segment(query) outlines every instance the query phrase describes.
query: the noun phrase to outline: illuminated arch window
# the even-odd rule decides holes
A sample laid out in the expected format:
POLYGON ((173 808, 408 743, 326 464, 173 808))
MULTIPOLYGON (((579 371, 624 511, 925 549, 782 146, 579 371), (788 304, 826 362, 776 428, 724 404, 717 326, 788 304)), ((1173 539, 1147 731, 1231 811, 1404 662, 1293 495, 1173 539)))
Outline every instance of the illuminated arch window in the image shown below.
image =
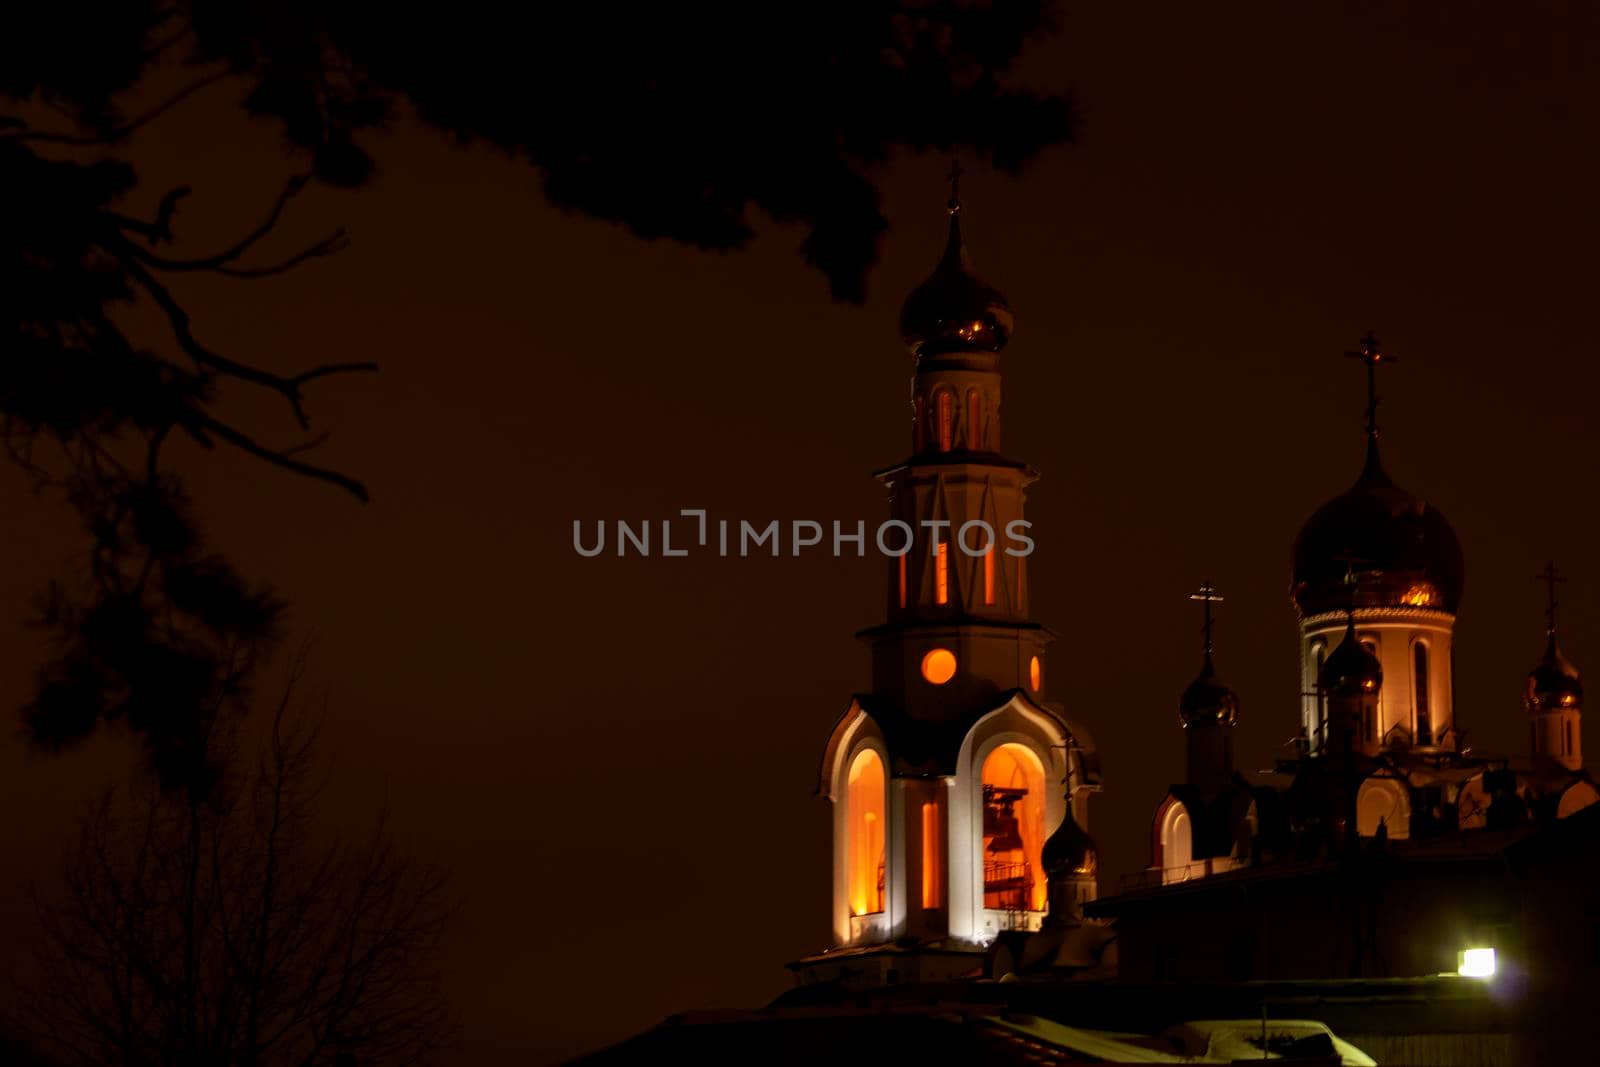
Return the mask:
POLYGON ((1037 692, 1042 688, 1042 671, 1040 658, 1036 655, 1030 658, 1029 669, 1030 688, 1037 692))
POLYGON ((922 905, 924 909, 935 909, 941 907, 942 833, 942 822, 938 805, 930 802, 925 802, 921 805, 922 841, 922 905))
POLYGON ((937 648, 926 653, 921 662, 921 673, 925 680, 934 685, 942 685, 949 681, 955 674, 957 663, 955 655, 947 649, 937 648))
POLYGON ((941 451, 950 451, 953 446, 953 395, 949 389, 940 389, 936 395, 938 445, 941 451))
POLYGON ((1048 889, 1042 866, 1041 851, 1045 835, 1046 785, 1042 762, 1026 745, 1009 742, 996 748, 985 760, 981 774, 983 811, 983 894, 984 908, 1009 911, 1043 911, 1046 907, 1048 889))
POLYGON ((1193 860, 1192 823, 1183 804, 1173 801, 1163 822, 1161 837, 1163 882, 1186 881, 1193 873, 1190 868, 1193 860))
POLYGON ((897 592, 898 606, 903 609, 907 606, 907 554, 901 554, 897 559, 897 592))
POLYGON ((882 760, 874 750, 864 749, 852 760, 846 790, 846 843, 848 900, 851 913, 857 916, 885 911, 885 774, 882 760))
POLYGON ((995 601, 995 571, 994 546, 992 543, 985 551, 983 555, 983 600, 985 605, 993 605, 995 601))
POLYGON ((1430 712, 1429 672, 1430 660, 1428 646, 1424 641, 1416 641, 1414 650, 1415 743, 1424 746, 1432 745, 1433 739, 1430 712))
POLYGON ((977 389, 967 391, 967 425, 966 430, 967 448, 974 451, 980 450, 982 443, 981 399, 977 389))

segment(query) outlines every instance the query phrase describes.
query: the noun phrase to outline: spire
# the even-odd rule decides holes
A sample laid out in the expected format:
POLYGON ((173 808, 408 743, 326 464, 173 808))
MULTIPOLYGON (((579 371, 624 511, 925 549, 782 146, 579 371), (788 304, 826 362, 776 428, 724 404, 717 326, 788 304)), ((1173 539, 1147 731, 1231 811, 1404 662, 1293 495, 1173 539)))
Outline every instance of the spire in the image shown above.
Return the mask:
POLYGON ((1552 562, 1536 577, 1547 586, 1547 643, 1545 653, 1528 677, 1525 703, 1530 712, 1581 708, 1584 699, 1580 673, 1560 650, 1557 638, 1557 606, 1556 585, 1564 580, 1552 562))
POLYGON ((1565 580, 1558 572, 1554 563, 1550 560, 1545 568, 1536 578, 1544 582, 1547 587, 1547 637, 1554 643, 1557 630, 1557 612, 1558 602, 1556 585, 1565 580))
POLYGON ((964 172, 957 157, 952 153, 950 168, 947 177, 950 187, 950 195, 946 205, 949 216, 947 241, 938 270, 950 272, 965 272, 968 268, 968 260, 960 228, 960 215, 962 208, 959 187, 960 177, 964 172))
POLYGON ((1368 404, 1365 411, 1367 444, 1366 460, 1361 478, 1362 482, 1380 481, 1385 482, 1389 480, 1381 465, 1378 446, 1379 432, 1377 417, 1379 401, 1377 386, 1377 367, 1380 362, 1398 362, 1397 358, 1383 354, 1378 340, 1370 329, 1358 342, 1359 351, 1345 353, 1345 357, 1360 360, 1366 367, 1368 404))
POLYGON ((1190 595, 1188 599, 1202 602, 1203 622, 1202 628, 1204 641, 1203 646, 1204 660, 1207 671, 1211 671, 1214 651, 1212 603, 1221 603, 1224 599, 1207 579, 1196 593, 1190 595))
POLYGON ((1203 664, 1200 674, 1184 691, 1180 699, 1180 720, 1186 728, 1190 726, 1217 723, 1231 726, 1237 721, 1238 703, 1235 693, 1217 677, 1214 665, 1214 623, 1212 604, 1222 602, 1223 598, 1208 580, 1188 599, 1201 602, 1203 618, 1203 664))

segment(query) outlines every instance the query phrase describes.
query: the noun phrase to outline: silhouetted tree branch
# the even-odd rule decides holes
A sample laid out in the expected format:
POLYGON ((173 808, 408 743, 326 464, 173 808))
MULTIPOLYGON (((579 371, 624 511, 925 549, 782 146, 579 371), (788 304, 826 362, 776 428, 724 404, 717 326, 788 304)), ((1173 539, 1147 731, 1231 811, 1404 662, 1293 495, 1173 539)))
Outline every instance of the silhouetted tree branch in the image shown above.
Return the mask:
POLYGON ((296 706, 297 662, 257 757, 227 760, 228 773, 204 796, 148 784, 122 795, 109 794, 89 813, 64 873, 61 898, 40 904, 45 934, 41 984, 26 997, 26 1015, 45 1050, 71 1063, 140 1065, 172 1064, 315 1065, 345 1062, 407 1064, 427 1060, 449 1036, 447 1012, 434 969, 450 907, 443 869, 408 861, 397 849, 383 818, 361 840, 345 841, 327 832, 318 808, 321 786, 316 729, 296 706))
POLYGON ((190 773, 203 783, 207 726, 243 683, 231 665, 268 652, 280 603, 208 550, 164 450, 175 437, 238 449, 252 459, 367 499, 362 481, 310 458, 327 434, 312 431, 307 388, 327 377, 376 369, 363 359, 286 370, 267 357, 207 345, 177 284, 195 272, 261 280, 309 265, 345 247, 342 230, 299 243, 290 254, 259 256, 268 238, 289 226, 292 201, 312 185, 358 188, 374 175, 371 144, 400 113, 457 141, 488 145, 527 166, 555 205, 627 227, 633 234, 711 249, 743 248, 766 219, 803 230, 800 251, 839 299, 860 301, 886 224, 878 199, 877 172, 894 154, 957 147, 1010 173, 1072 134, 1069 101, 1015 84, 1011 72, 1030 37, 1052 28, 1044 0, 874 0, 785 8, 768 5, 510 5, 471 0, 448 6, 341 1, 58 0, 15 7, 0 18, 0 175, 9 193, 0 211, 0 443, 42 489, 62 490, 79 514, 92 559, 83 579, 51 588, 40 618, 57 643, 24 716, 36 742, 64 748, 112 720, 134 729, 171 785, 190 773), (271 122, 288 144, 284 184, 254 224, 220 248, 186 255, 175 230, 187 185, 166 191, 149 214, 128 206, 142 192, 131 149, 135 136, 208 91, 239 101, 238 119, 271 122), (284 399, 296 438, 284 444, 273 426, 237 426, 222 414, 223 400, 240 390, 266 390, 284 399), (165 336, 131 336, 119 311, 133 303, 159 311, 165 336))

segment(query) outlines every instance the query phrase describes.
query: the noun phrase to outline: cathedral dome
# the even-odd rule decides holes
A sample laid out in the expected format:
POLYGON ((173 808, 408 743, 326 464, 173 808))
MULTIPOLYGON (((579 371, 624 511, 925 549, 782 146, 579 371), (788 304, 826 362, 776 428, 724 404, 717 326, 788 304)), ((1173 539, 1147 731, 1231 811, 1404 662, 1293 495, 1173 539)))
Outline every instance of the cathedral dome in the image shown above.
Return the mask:
POLYGON ((949 234, 944 254, 934 272, 909 294, 901 310, 900 327, 903 340, 914 354, 964 350, 999 353, 1009 340, 1014 322, 1012 312, 1003 295, 971 274, 959 229, 960 202, 952 200, 949 234))
POLYGON ((1529 712, 1533 713, 1570 708, 1581 708, 1583 700, 1583 688, 1578 669, 1561 653, 1553 632, 1549 639, 1544 657, 1528 676, 1525 704, 1529 712))
POLYGON ((1464 583, 1464 562, 1458 539, 1443 515, 1425 501, 1394 484, 1381 466, 1375 441, 1369 443, 1367 461, 1360 477, 1349 490, 1320 507, 1303 526, 1293 548, 1293 598, 1303 617, 1339 610, 1353 604, 1346 576, 1351 566, 1359 576, 1353 607, 1429 607, 1454 614, 1458 609, 1464 583))
POLYGON ((1053 876, 1094 875, 1098 866, 1098 852, 1092 837, 1078 825, 1072 813, 1069 799, 1060 825, 1044 843, 1041 853, 1041 864, 1046 873, 1053 876))
POLYGON ((1331 694, 1349 696, 1376 694, 1380 691, 1382 682, 1381 666, 1376 656, 1357 639, 1352 618, 1348 625, 1342 642, 1327 658, 1317 680, 1318 687, 1331 694))
POLYGON ((1181 695, 1179 709, 1180 719, 1185 727, 1213 723, 1231 726, 1237 721, 1238 703, 1235 693, 1217 677, 1211 657, 1207 655, 1202 671, 1181 695))

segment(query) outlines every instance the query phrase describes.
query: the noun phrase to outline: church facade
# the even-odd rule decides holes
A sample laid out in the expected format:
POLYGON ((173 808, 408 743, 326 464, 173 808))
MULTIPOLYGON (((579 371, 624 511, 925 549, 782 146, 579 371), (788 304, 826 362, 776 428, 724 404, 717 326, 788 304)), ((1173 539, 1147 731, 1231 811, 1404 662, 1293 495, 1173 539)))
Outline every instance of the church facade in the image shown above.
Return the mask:
MULTIPOLYGON (((1133 914, 1156 915, 1162 890, 1214 878, 1279 877, 1342 862, 1365 848, 1470 853, 1491 876, 1501 859, 1474 831, 1514 832, 1568 817, 1600 800, 1600 791, 1582 769, 1580 676, 1556 643, 1553 566, 1545 652, 1525 681, 1530 750, 1522 760, 1484 757, 1467 750, 1455 711, 1452 640, 1467 576, 1459 540, 1441 512, 1388 476, 1379 449, 1377 372, 1386 357, 1370 334, 1351 355, 1365 364, 1369 389, 1364 460, 1356 481, 1308 518, 1292 547, 1290 595, 1299 636, 1298 733, 1272 774, 1249 779, 1234 766, 1234 733, 1241 702, 1218 675, 1210 621, 1219 596, 1208 584, 1195 595, 1206 613, 1202 669, 1178 700, 1186 766, 1153 815, 1150 867, 1117 897, 1099 902, 1098 858, 1089 832, 1089 799, 1100 787, 1100 759, 1089 732, 1049 693, 1051 632, 1032 617, 1025 555, 1014 547, 1035 471, 1001 452, 1001 359, 1015 322, 1003 295, 973 275, 961 235, 961 206, 953 175, 947 243, 935 271, 903 304, 900 330, 913 358, 908 456, 877 474, 887 491, 890 520, 910 536, 886 569, 884 622, 859 634, 871 649, 871 688, 854 695, 826 741, 816 786, 832 817, 831 948, 791 964, 803 981, 869 985, 1020 973, 1089 978, 1112 975, 1133 914)), ((1331 978, 1372 972, 1358 954, 1355 964, 1329 962, 1331 978)), ((1152 978, 1162 969, 1135 953, 1152 978)))

